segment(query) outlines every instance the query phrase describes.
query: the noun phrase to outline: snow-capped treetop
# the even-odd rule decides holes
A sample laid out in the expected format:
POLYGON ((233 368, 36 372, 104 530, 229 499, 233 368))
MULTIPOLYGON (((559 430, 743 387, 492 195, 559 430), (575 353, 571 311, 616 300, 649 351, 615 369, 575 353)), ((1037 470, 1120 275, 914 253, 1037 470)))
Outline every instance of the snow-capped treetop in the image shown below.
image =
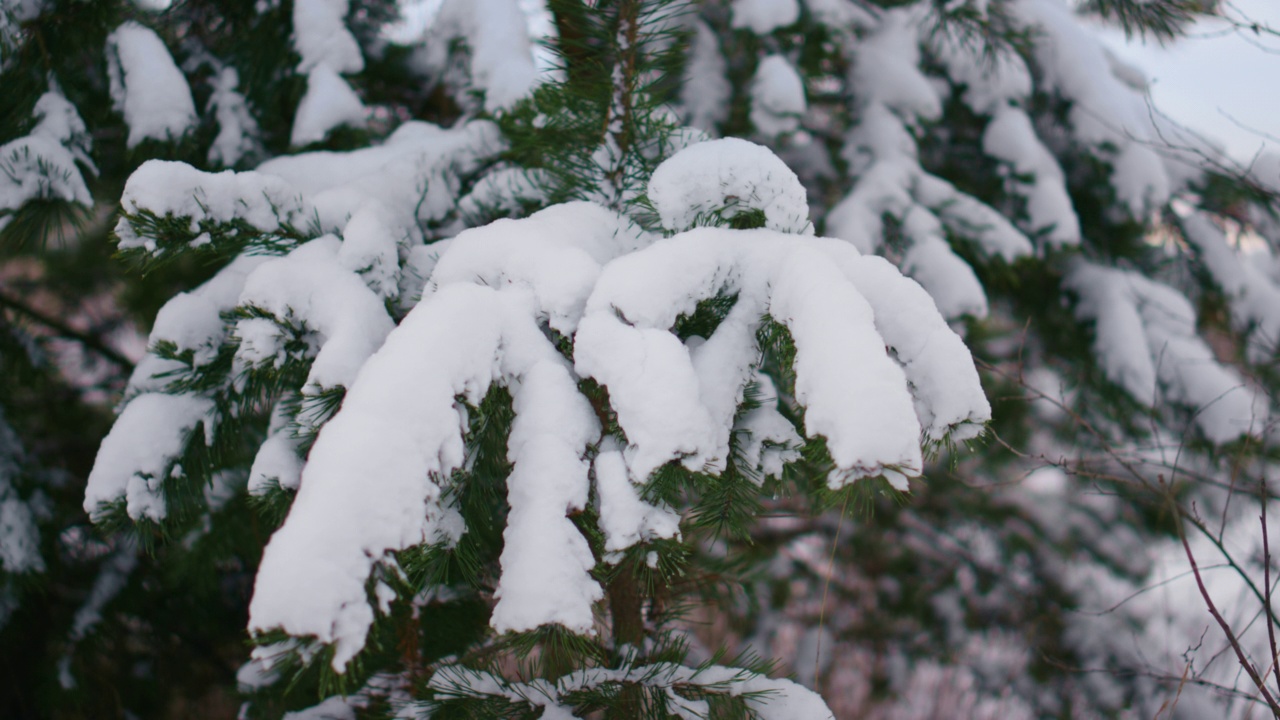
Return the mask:
MULTIPOLYGON (((371 572, 392 553, 425 543, 455 543, 468 529, 448 500, 469 453, 468 413, 497 386, 510 391, 516 416, 506 445, 513 470, 506 480, 510 507, 492 625, 499 632, 556 623, 578 632, 592 632, 592 603, 601 597, 586 542, 564 513, 585 507, 593 480, 611 550, 678 531, 672 511, 638 496, 656 470, 673 461, 693 471, 720 474, 728 468, 730 433, 762 354, 757 337, 765 322, 778 322, 795 339, 795 399, 804 409, 805 434, 824 438, 836 468, 828 482, 833 489, 861 477, 883 475, 901 490, 922 468, 920 438, 972 438, 990 415, 968 353, 920 288, 877 258, 862 258, 849 244, 764 229, 699 228, 654 241, 602 206, 578 202, 463 232, 452 241, 435 266, 428 292, 361 369, 336 416, 322 428, 308 459, 290 515, 266 549, 250 614, 253 631, 280 630, 334 644, 333 668, 340 670, 361 649, 375 614, 363 590, 371 572), (734 305, 708 338, 682 340, 673 329, 678 319, 714 297, 734 298, 734 305), (596 417, 604 409, 579 387, 589 377, 605 387, 622 436, 609 436, 596 417), (573 346, 569 358, 546 335, 554 329, 573 346)), ((687 147, 654 172, 659 206, 682 219, 736 191, 760 209, 788 208, 789 229, 803 230, 804 192, 770 151, 736 139, 687 147), (679 170, 715 161, 709 171, 681 178, 679 170)))

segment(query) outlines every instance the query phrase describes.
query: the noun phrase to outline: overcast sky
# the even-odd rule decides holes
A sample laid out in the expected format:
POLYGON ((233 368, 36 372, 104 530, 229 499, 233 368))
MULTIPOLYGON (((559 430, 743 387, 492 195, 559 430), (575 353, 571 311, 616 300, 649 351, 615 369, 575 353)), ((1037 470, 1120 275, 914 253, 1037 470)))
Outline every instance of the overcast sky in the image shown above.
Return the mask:
MULTIPOLYGON (((1215 21, 1198 24, 1188 36, 1166 47, 1136 39, 1126 41, 1122 31, 1105 30, 1105 39, 1118 55, 1144 70, 1150 79, 1153 102, 1157 108, 1188 127, 1222 143, 1237 160, 1246 162, 1265 144, 1271 151, 1280 151, 1280 37, 1233 31, 1225 22, 1215 21)), ((1280 0, 1226 0, 1229 12, 1236 17, 1247 17, 1280 29, 1280 0)))

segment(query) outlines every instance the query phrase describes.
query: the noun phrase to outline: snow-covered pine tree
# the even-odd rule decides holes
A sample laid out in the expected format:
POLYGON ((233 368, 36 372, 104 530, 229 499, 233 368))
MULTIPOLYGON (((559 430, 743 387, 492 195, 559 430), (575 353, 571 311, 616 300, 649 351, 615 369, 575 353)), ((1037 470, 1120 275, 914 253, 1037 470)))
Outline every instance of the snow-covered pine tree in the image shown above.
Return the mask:
MULTIPOLYGON (((26 452, 16 495, 43 526, 47 577, 78 578, 53 594, 75 613, 1 636, 6 648, 44 637, 63 687, 77 685, 82 702, 119 681, 119 712, 183 713, 175 698, 227 701, 228 674, 181 671, 174 657, 243 663, 235 642, 259 549, 280 522, 258 574, 249 622, 258 649, 238 674, 247 717, 271 717, 312 705, 311 716, 560 716, 571 713, 692 717, 745 710, 779 717, 949 714, 1009 717, 1153 714, 1169 702, 1196 717, 1242 712, 1257 692, 1231 662, 1197 655, 1199 596, 1115 604, 1161 578, 1149 575, 1183 528, 1253 581, 1264 561, 1234 543, 1257 540, 1242 526, 1274 451, 1265 412, 1274 389, 1275 265, 1226 241, 1243 227, 1275 246, 1274 164, 1266 158, 1245 178, 1225 174, 1219 153, 1148 111, 1139 73, 1110 57, 1064 0, 961 2, 552 0, 524 16, 515 0, 445 0, 419 36, 387 35, 397 3, 353 0, 140 3, 22 0, 2 4, 0 81, 17 101, 4 112, 3 237, 68 306, 120 276, 99 260, 110 213, 94 213, 66 249, 39 245, 80 208, 121 206, 115 246, 149 274, 115 302, 154 327, 89 481, 86 509, 119 539, 97 546, 64 511, 43 515, 32 483, 49 448, 26 452), (998 441, 927 473, 899 503, 884 499, 918 473, 926 457, 974 433, 987 415, 967 353, 934 307, 964 336, 985 369, 998 441), (873 509, 851 523, 832 507, 873 509)), ((1079 10, 1169 38, 1208 7, 1181 0, 1084 2, 1079 10)), ((59 332, 99 356, 113 347, 24 303, 21 343, 59 332)), ((4 396, 6 415, 29 449, 50 409, 4 396)), ((1247 581, 1232 609, 1243 625, 1265 598, 1247 581)), ((1252 658, 1267 656, 1264 622, 1244 636, 1252 658)))
MULTIPOLYGON (((739 711, 765 717, 830 716, 819 696, 787 680, 769 678, 757 659, 692 661, 676 622, 693 589, 735 578, 708 543, 748 531, 763 494, 786 490, 817 498, 862 493, 880 476, 899 492, 923 469, 923 447, 975 437, 990 414, 971 360, 926 293, 881 259, 863 257, 848 243, 813 238, 804 189, 788 167, 760 145, 678 131, 652 89, 675 46, 681 4, 639 1, 567 10, 581 65, 510 113, 502 107, 529 93, 534 74, 485 66, 503 28, 478 23, 465 3, 443 7, 437 28, 470 32, 467 57, 423 60, 463 71, 444 77, 464 108, 492 110, 511 130, 484 119, 461 119, 450 129, 409 121, 369 149, 278 157, 249 172, 208 174, 181 162, 149 161, 131 175, 123 194, 118 246, 146 266, 193 253, 229 260, 210 281, 166 303, 89 479, 85 507, 101 524, 134 521, 147 533, 187 533, 213 510, 206 489, 231 481, 238 465, 248 492, 269 515, 287 516, 264 552, 250 608, 250 629, 259 644, 241 682, 270 696, 284 678, 314 671, 329 707, 388 698, 416 713, 607 712, 618 717, 739 711), (462 607, 480 610, 443 649, 403 656, 405 637, 438 643, 439 620, 462 607), (555 203, 527 218, 462 229, 526 194, 555 203), (541 161, 498 162, 511 135, 513 159, 542 153, 541 161), (539 132, 564 141, 549 148, 539 132)), ((309 83, 327 67, 347 64, 328 55, 316 60, 309 83)), ((295 10, 295 39, 303 50, 306 27, 295 10)))
POLYGON ((1239 170, 1208 142, 1177 127, 1149 107, 1142 73, 1113 57, 1094 36, 1093 19, 1114 20, 1131 31, 1173 38, 1211 4, 1174 2, 1069 3, 1050 0, 930 3, 742 2, 702 5, 682 96, 685 121, 768 143, 810 189, 818 231, 889 258, 927 289, 948 317, 965 323, 967 342, 984 366, 995 409, 993 443, 980 457, 930 475, 910 503, 849 525, 830 521, 768 529, 752 538, 783 557, 759 595, 785 588, 785 602, 745 612, 746 634, 770 655, 799 657, 791 669, 824 690, 838 716, 857 716, 872 705, 886 717, 1153 716, 1173 708, 1190 716, 1244 716, 1263 695, 1242 664, 1264 677, 1274 651, 1258 500, 1269 506, 1275 471, 1275 376, 1277 159, 1268 155, 1239 170), (1241 656, 1210 617, 1188 566, 1188 555, 1218 566, 1203 576, 1241 641, 1241 656), (834 573, 822 548, 836 548, 834 573))

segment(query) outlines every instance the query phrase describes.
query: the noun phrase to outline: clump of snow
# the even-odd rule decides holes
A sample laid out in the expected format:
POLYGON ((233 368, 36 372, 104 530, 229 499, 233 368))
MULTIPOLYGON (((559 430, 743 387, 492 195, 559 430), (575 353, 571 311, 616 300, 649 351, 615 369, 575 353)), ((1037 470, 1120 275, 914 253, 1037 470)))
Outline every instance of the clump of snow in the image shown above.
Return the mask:
POLYGON ((1033 82, 1031 73, 1022 57, 1012 50, 1004 48, 991 48, 939 32, 933 39, 930 48, 939 61, 944 65, 951 80, 964 88, 963 99, 968 106, 979 114, 990 114, 1004 107, 1024 101, 1032 94, 1033 82))
POLYGON ((420 52, 419 63, 428 74, 437 77, 444 74, 448 65, 450 45, 455 38, 464 40, 469 51, 470 85, 484 93, 484 109, 490 113, 511 108, 515 103, 529 95, 537 84, 538 76, 524 14, 516 0, 444 0, 437 13, 420 52))
POLYGON ((544 204, 547 199, 545 189, 549 184, 545 171, 505 167, 484 174, 474 185, 469 193, 458 201, 458 215, 473 226, 479 224, 475 219, 483 217, 486 212, 513 215, 519 213, 526 204, 544 204))
POLYGON ((732 14, 731 27, 736 28, 747 28, 758 35, 766 35, 777 29, 794 24, 799 18, 800 9, 798 0, 734 0, 731 10, 732 14))
POLYGON ((259 127, 251 112, 246 99, 238 90, 239 76, 235 68, 223 67, 213 81, 213 91, 209 100, 209 107, 214 111, 219 130, 209 150, 208 159, 211 164, 232 168, 244 157, 260 150, 259 127))
POLYGON ((273 410, 267 438, 259 449, 251 467, 247 487, 250 494, 256 496, 264 495, 273 485, 286 489, 297 489, 300 482, 303 463, 298 451, 298 443, 285 402, 278 402, 273 410))
POLYGON ((1250 333, 1247 346, 1250 360, 1263 363, 1273 356, 1280 342, 1280 286, 1253 262, 1231 248, 1224 233, 1204 213, 1194 212, 1180 220, 1186 240, 1194 247, 1213 279, 1230 303, 1232 320, 1239 329, 1250 333))
POLYGON ((794 132, 799 128, 800 118, 807 109, 803 79, 787 59, 780 55, 769 55, 760 62, 751 85, 751 122, 759 132, 771 136, 794 132))
POLYGON ((747 442, 741 451, 748 477, 762 482, 766 478, 781 478, 785 465, 799 459, 802 440, 794 427, 778 410, 779 400, 776 387, 768 376, 756 370, 753 374, 751 382, 755 384, 758 407, 749 410, 735 425, 734 430, 746 432, 747 442))
POLYGON ((364 706, 360 703, 352 703, 346 697, 336 696, 326 699, 317 705, 301 710, 288 712, 283 715, 282 720, 357 720, 357 706, 364 706))
POLYGON ((681 89, 681 103, 687 116, 686 123, 690 126, 706 132, 712 132, 716 126, 727 118, 732 88, 726 77, 727 65, 714 32, 703 20, 693 22, 694 34, 681 89))
POLYGON ((805 7, 818 21, 830 27, 837 29, 870 28, 876 24, 876 16, 853 0, 805 0, 805 7))
POLYGON ((97 172, 88 155, 91 143, 84 124, 74 106, 63 97, 55 86, 39 98, 33 110, 38 122, 28 135, 0 145, 0 229, 8 222, 8 212, 17 210, 32 199, 59 199, 89 207, 93 202, 78 165, 97 172))
POLYGON ((736 138, 725 138, 696 144, 682 150, 666 160, 654 172, 648 185, 648 197, 658 212, 663 227, 669 230, 684 230, 706 222, 709 217, 716 215, 727 219, 748 210, 758 210, 764 213, 767 227, 783 232, 802 233, 811 232, 806 192, 794 172, 767 148, 736 138))
MULTIPOLYGON (((44 572, 45 565, 39 546, 39 529, 36 523, 36 514, 31 502, 22 498, 14 484, 20 470, 20 464, 24 453, 17 435, 6 421, 0 407, 0 571, 8 573, 44 572)), ((0 626, 3 626, 7 613, 0 611, 0 626)))
POLYGON ((151 337, 152 344, 161 339, 174 345, 178 353, 191 351, 193 368, 209 364, 216 358, 225 336, 225 324, 220 314, 224 309, 208 298, 196 293, 178 293, 161 308, 154 322, 151 337))
POLYGON ((394 298, 399 293, 399 239, 384 219, 387 214, 386 207, 376 200, 370 200, 359 208, 348 222, 343 232, 343 241, 338 251, 338 260, 345 268, 361 275, 370 289, 380 297, 386 299, 394 298))
POLYGON ((344 125, 355 127, 364 127, 366 120, 366 111, 364 105, 349 84, 333 69, 327 64, 318 64, 310 70, 307 77, 307 90, 299 104, 292 128, 290 144, 298 147, 321 141, 335 128, 344 125))
POLYGON ((857 45, 857 57, 851 69, 851 81, 860 99, 869 104, 881 104, 903 117, 912 118, 935 119, 941 116, 942 104, 939 92, 920 70, 920 30, 926 24, 921 17, 922 7, 916 6, 886 11, 874 33, 857 45))
POLYGON ((937 442, 946 438, 960 442, 977 436, 990 418, 991 411, 973 363, 956 360, 970 357, 963 341, 945 322, 925 289, 900 273, 888 261, 878 257, 855 257, 828 240, 827 255, 838 263, 873 309, 876 328, 895 359, 902 367, 913 395, 916 410, 926 441, 937 442))
MULTIPOLYGON (((348 392, 341 411, 322 429, 310 455, 291 514, 265 551, 250 612, 252 630, 280 628, 294 635, 314 635, 323 642, 335 644, 334 668, 341 670, 361 647, 374 614, 365 599, 364 583, 375 562, 387 552, 429 542, 455 542, 463 530, 457 512, 440 505, 441 485, 464 463, 465 412, 456 399, 478 404, 493 384, 507 377, 518 381, 540 363, 561 361, 559 354, 533 322, 528 296, 462 283, 442 288, 416 307, 390 335, 382 349, 367 362, 348 392)), ((543 608, 570 608, 574 600, 545 601, 543 608)))
MULTIPOLYGON (((602 272, 576 336, 574 357, 579 373, 605 384, 629 443, 626 462, 634 478, 642 479, 665 462, 677 459, 692 470, 724 468, 735 408, 750 377, 755 331, 765 311, 788 326, 796 343, 797 401, 805 407, 805 426, 809 436, 824 435, 839 470, 833 485, 891 470, 918 475, 922 464, 918 442, 921 428, 902 368, 885 354, 885 339, 876 328, 874 311, 843 267, 853 265, 858 254, 846 244, 781 234, 765 230, 747 231, 701 228, 669 238, 610 263, 602 272), (679 314, 691 313, 701 299, 737 293, 739 303, 707 342, 691 351, 669 331, 679 314), (718 355, 714 361, 698 362, 706 354, 718 355), (857 373, 845 372, 851 363, 862 369, 857 373), (856 408, 873 408, 876 413, 864 415, 856 408)), ((957 418, 948 412, 949 424, 971 419, 981 424, 989 413, 973 372, 964 396, 982 402, 957 418)), ((952 334, 939 316, 915 329, 927 335, 952 334)), ((889 313, 886 325, 903 334, 898 344, 910 355, 905 327, 894 327, 889 313)), ((958 339, 947 350, 966 352, 958 339)))
POLYGON ((13 495, 7 485, 0 488, 0 520, 0 569, 9 573, 42 572, 45 566, 39 551, 39 532, 34 515, 28 503, 13 495))
MULTIPOLYGON (((161 341, 172 342, 178 353, 191 352, 191 366, 200 368, 215 358, 227 335, 228 327, 222 316, 234 308, 247 275, 267 258, 260 256, 240 256, 223 268, 210 280, 188 293, 180 293, 162 307, 153 325, 148 345, 154 350, 161 341)), ((138 364, 129 381, 125 396, 129 398, 141 393, 162 391, 168 384, 167 373, 183 368, 182 363, 161 358, 149 352, 138 364)))
POLYGON ((1190 302, 1176 290, 1135 273, 1101 266, 1077 259, 1070 268, 1063 284, 1080 298, 1075 311, 1079 319, 1094 321, 1095 334, 1093 348, 1108 379, 1124 388, 1134 398, 1147 405, 1154 405, 1162 390, 1166 400, 1194 411, 1194 421, 1206 438, 1219 445, 1263 430, 1267 414, 1264 403, 1235 372, 1219 364, 1207 344, 1196 334, 1196 314, 1190 302))
POLYGON ((1030 227, 1035 231, 1048 230, 1047 240, 1053 245, 1079 244, 1081 237, 1079 221, 1067 191, 1065 175, 1054 157, 1036 135, 1029 116, 1022 109, 1011 106, 1004 106, 995 110, 993 117, 983 136, 983 149, 989 155, 1008 164, 1013 178, 1029 176, 1033 179, 1029 183, 1019 179, 1011 179, 1011 185, 1028 199, 1026 210, 1030 227))
POLYGON ((834 720, 834 715, 817 693, 789 680, 769 678, 743 669, 714 665, 707 667, 693 668, 672 663, 658 663, 651 665, 630 665, 620 669, 597 667, 578 670, 552 680, 536 680, 528 683, 508 681, 500 675, 459 665, 447 665, 434 672, 429 684, 438 697, 493 697, 542 709, 540 717, 549 720, 571 720, 575 696, 580 697, 587 691, 609 685, 633 684, 649 688, 651 692, 661 692, 675 715, 686 720, 709 717, 711 705, 706 699, 691 700, 676 688, 701 687, 706 695, 724 695, 743 698, 753 717, 763 720, 834 720))
POLYGON ((678 537, 680 516, 674 509, 664 505, 652 505, 641 498, 639 488, 628 472, 626 461, 616 442, 606 441, 593 464, 601 531, 605 537, 605 550, 610 553, 619 552, 639 543, 656 539, 678 537))
POLYGON ((500 563, 502 568, 491 624, 497 632, 531 630, 543 624, 556 623, 580 633, 591 633, 594 620, 592 604, 603 597, 603 591, 590 573, 595 563, 589 544, 565 513, 585 508, 589 494, 587 449, 600 435, 600 425, 589 402, 578 390, 576 380, 564 361, 558 355, 534 362, 512 386, 515 416, 508 442, 508 457, 514 467, 506 482, 509 511, 500 563))
POLYGON ((168 512, 161 486, 181 457, 192 434, 198 425, 203 424, 207 434, 212 431, 214 406, 211 400, 192 394, 143 393, 129 401, 102 443, 87 482, 84 510, 94 517, 100 516, 104 505, 120 498, 126 499, 128 516, 136 520, 146 519, 161 521, 168 512))
POLYGON ((196 123, 196 112, 189 85, 160 38, 155 32, 133 21, 127 21, 108 36, 106 45, 107 65, 113 108, 122 113, 129 128, 127 147, 133 148, 145 139, 175 140, 183 136, 196 123))
MULTIPOLYGON (((340 240, 333 236, 326 236, 302 245, 285 256, 266 261, 248 276, 239 300, 240 306, 260 309, 270 314, 278 325, 300 327, 316 334, 317 350, 303 389, 304 394, 350 385, 357 373, 394 327, 383 302, 358 276, 339 261, 340 240)), ((241 340, 236 357, 251 365, 274 364, 277 368, 283 363, 285 350, 281 331, 262 328, 258 317, 238 321, 236 328, 241 340)))
POLYGON ((1043 73, 1043 85, 1071 101, 1069 118, 1076 138, 1097 148, 1111 147, 1116 149, 1111 183, 1134 218, 1145 219, 1152 210, 1168 201, 1173 184, 1166 163, 1149 146, 1163 144, 1164 136, 1153 120, 1144 95, 1115 73, 1115 65, 1092 30, 1087 29, 1063 0, 1017 0, 1009 6, 1026 27, 1042 34, 1034 49, 1037 65, 1043 73))
POLYGON ((602 266, 620 253, 631 250, 651 240, 627 225, 628 221, 610 210, 588 202, 573 202, 550 207, 521 220, 500 220, 485 226, 464 231, 451 244, 435 266, 431 279, 433 289, 455 283, 477 283, 497 288, 517 284, 532 290, 540 318, 544 317, 552 329, 567 335, 575 331, 602 266))
POLYGON ((349 0, 295 0, 293 7, 293 38, 294 46, 301 58, 298 68, 299 72, 309 72, 320 66, 328 66, 333 73, 358 73, 364 69, 364 63, 358 43, 346 27, 345 22, 349 9, 349 0))

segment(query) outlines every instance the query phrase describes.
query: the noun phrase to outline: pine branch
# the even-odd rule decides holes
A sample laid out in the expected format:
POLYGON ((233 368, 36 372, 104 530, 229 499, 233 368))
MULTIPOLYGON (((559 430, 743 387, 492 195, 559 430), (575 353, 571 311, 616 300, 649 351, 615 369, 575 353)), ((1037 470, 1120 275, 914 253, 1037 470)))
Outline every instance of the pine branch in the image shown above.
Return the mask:
POLYGON ((118 351, 111 347, 97 334, 79 331, 64 322, 42 312, 0 291, 0 306, 6 307, 29 318, 53 331, 57 337, 75 341, 105 358, 118 366, 128 374, 134 369, 134 363, 118 351))

